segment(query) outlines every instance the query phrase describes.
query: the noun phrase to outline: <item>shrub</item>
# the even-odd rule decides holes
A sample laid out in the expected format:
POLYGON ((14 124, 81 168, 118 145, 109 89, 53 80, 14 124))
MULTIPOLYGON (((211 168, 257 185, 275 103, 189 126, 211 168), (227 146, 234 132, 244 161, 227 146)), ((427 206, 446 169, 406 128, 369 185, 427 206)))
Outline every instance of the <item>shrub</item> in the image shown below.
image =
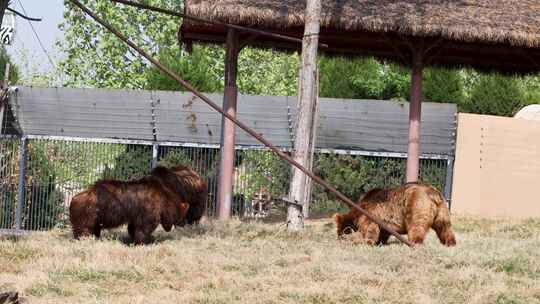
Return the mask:
POLYGON ((471 94, 470 101, 462 106, 463 111, 481 114, 507 116, 511 116, 525 103, 525 93, 517 78, 513 77, 507 77, 496 74, 480 75, 479 79, 472 89, 471 94))

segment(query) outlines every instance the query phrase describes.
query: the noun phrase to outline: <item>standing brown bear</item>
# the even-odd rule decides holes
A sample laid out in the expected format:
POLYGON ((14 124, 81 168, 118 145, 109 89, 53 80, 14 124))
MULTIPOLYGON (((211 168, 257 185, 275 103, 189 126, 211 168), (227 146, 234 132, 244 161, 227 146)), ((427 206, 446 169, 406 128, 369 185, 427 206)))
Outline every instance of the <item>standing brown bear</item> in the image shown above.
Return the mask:
POLYGON ((119 227, 124 224, 128 224, 128 232, 136 244, 145 244, 152 241, 151 234, 161 222, 165 231, 170 231, 173 225, 182 226, 185 222, 192 223, 197 222, 205 211, 207 191, 206 183, 201 179, 197 173, 185 166, 178 166, 173 168, 157 167, 153 169, 150 175, 131 181, 102 180, 97 182, 87 190, 74 196, 70 204, 70 219, 75 239, 92 234, 99 238, 102 229, 119 227))
MULTIPOLYGON (((456 239, 451 227, 449 211, 442 193, 431 185, 420 183, 409 183, 395 188, 383 189, 378 188, 369 191, 361 198, 357 204, 368 212, 386 222, 389 227, 401 234, 407 234, 409 241, 415 244, 422 244, 430 228, 434 229, 441 243, 447 246, 456 246, 456 239)), ((390 236, 388 232, 383 230, 375 223, 355 209, 351 209, 348 214, 335 214, 334 218, 336 222, 338 236, 349 233, 354 233, 355 238, 370 245, 385 244, 390 236)))

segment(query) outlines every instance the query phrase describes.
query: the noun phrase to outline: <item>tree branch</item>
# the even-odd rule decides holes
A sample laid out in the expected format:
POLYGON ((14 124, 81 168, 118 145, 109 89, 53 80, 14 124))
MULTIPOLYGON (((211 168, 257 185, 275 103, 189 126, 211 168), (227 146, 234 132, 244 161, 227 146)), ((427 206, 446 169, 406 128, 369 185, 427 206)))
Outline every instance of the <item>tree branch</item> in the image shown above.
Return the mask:
POLYGON ((38 22, 43 20, 40 18, 36 18, 28 17, 17 11, 9 7, 5 9, 19 16, 24 19, 31 21, 35 21, 38 22))

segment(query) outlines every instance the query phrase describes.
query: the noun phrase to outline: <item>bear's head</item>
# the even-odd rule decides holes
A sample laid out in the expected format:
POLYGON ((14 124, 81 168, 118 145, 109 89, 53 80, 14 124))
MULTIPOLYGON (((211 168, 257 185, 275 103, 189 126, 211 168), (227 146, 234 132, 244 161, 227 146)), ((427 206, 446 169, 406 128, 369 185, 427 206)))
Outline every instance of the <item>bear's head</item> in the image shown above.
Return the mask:
POLYGON ((337 213, 333 215, 336 225, 338 238, 344 235, 345 234, 349 234, 358 230, 354 222, 355 218, 352 214, 348 213, 349 214, 339 214, 337 213))

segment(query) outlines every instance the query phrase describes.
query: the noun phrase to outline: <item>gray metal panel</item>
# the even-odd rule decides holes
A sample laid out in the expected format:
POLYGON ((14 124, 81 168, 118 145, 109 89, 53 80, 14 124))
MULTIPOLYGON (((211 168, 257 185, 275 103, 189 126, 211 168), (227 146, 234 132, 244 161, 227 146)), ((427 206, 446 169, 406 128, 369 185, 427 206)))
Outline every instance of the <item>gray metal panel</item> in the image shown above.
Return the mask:
MULTIPOLYGON (((156 103, 156 114, 158 141, 175 141, 212 144, 219 144, 221 132, 221 115, 212 109, 197 97, 189 93, 169 92, 159 91, 154 93, 154 98, 160 101, 156 103)), ((276 145, 284 147, 290 147, 290 140, 288 131, 287 104, 290 97, 258 96, 238 95, 238 110, 237 117, 248 126, 254 129, 270 140, 276 145)), ((236 127, 236 144, 241 145, 260 145, 260 143, 240 129, 236 127)), ((221 106, 223 101, 223 94, 207 94, 209 98, 221 106)))
POLYGON ((137 139, 153 140, 151 121, 151 96, 149 91, 121 90, 88 89, 58 88, 19 87, 18 91, 11 95, 10 104, 24 134, 41 135, 88 137, 137 139))
MULTIPOLYGON (((153 93, 156 107, 155 113, 156 117, 157 140, 161 141, 173 141, 216 144, 220 142, 220 131, 219 114, 195 96, 188 93, 161 91, 157 91, 153 93)), ((221 95, 215 94, 206 95, 213 101, 218 102, 222 99, 221 95)))
MULTIPOLYGON (((317 148, 333 149, 337 148, 374 151, 407 152, 408 120, 409 104, 390 101, 366 100, 349 100, 320 98, 320 115, 317 134, 317 148)), ((422 103, 422 119, 421 142, 422 153, 454 155, 455 117, 457 110, 456 106, 452 104, 428 103, 422 103)))
MULTIPOLYGON (((219 144, 221 132, 221 116, 202 101, 190 93, 162 91, 43 88, 20 87, 18 92, 11 96, 10 104, 24 134, 82 137, 153 140, 152 130, 151 101, 154 101, 157 136, 158 141, 204 144, 219 144)), ((316 146, 320 149, 349 149, 366 151, 407 152, 408 103, 371 100, 349 100, 321 98, 318 125, 316 146)), ((289 126, 289 117, 295 122, 297 111, 295 97, 254 96, 240 95, 238 101, 238 118, 279 147, 291 148, 291 136, 289 126)), ((454 104, 422 103, 422 153, 453 155, 456 124, 455 117, 457 110, 454 104)), ((238 145, 256 146, 261 144, 237 127, 236 136, 238 145)), ((221 106, 223 94, 208 94, 209 98, 221 106)))

